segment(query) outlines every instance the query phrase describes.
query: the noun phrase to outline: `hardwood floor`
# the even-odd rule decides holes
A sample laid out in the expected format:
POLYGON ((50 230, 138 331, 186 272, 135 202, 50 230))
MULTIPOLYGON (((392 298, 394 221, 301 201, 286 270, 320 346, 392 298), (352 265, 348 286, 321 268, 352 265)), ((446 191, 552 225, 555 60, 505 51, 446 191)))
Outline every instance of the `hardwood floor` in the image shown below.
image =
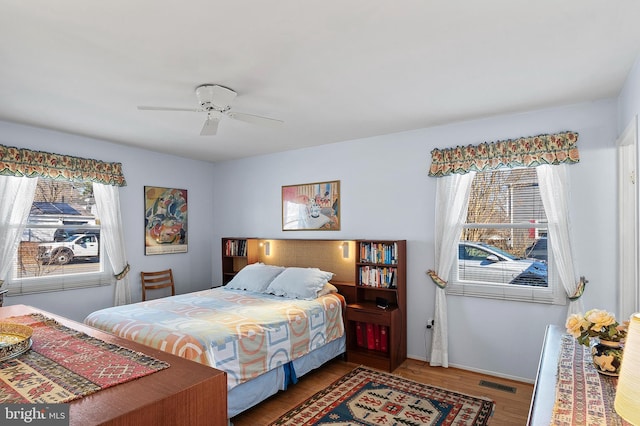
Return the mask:
MULTIPOLYGON (((534 385, 485 375, 455 368, 430 367, 426 362, 409 359, 392 373, 419 382, 471 395, 491 398, 496 404, 495 411, 490 422, 491 426, 510 426, 526 424, 530 402, 534 385), (515 393, 490 387, 480 385, 481 380, 515 388, 515 393)), ((358 365, 335 359, 319 369, 302 377, 296 385, 291 385, 286 392, 280 392, 257 406, 231 419, 234 426, 248 426, 265 425, 270 423, 314 394, 334 382, 358 365)))

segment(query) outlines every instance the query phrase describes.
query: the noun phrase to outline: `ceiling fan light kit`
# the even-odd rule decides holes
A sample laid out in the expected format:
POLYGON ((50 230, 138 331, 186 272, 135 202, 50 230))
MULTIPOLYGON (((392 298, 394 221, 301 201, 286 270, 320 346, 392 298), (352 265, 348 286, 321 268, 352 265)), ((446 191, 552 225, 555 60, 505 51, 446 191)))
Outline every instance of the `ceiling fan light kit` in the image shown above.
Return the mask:
POLYGON ((148 106, 138 106, 138 110, 170 111, 207 112, 207 117, 199 135, 206 136, 216 135, 219 121, 225 116, 229 118, 252 124, 256 124, 271 127, 279 127, 284 121, 240 112, 231 112, 231 105, 238 94, 226 86, 207 84, 198 86, 195 90, 196 97, 200 106, 197 108, 183 108, 148 106))

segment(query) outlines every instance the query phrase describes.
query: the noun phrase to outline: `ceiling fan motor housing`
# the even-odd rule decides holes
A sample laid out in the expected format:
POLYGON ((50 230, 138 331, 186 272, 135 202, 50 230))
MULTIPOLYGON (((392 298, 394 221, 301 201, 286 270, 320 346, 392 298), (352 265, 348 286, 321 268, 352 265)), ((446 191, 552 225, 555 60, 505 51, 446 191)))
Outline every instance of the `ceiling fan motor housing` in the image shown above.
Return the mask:
POLYGON ((207 111, 213 111, 224 112, 230 110, 230 105, 237 95, 236 92, 223 86, 215 85, 201 85, 196 88, 196 95, 202 108, 207 111))

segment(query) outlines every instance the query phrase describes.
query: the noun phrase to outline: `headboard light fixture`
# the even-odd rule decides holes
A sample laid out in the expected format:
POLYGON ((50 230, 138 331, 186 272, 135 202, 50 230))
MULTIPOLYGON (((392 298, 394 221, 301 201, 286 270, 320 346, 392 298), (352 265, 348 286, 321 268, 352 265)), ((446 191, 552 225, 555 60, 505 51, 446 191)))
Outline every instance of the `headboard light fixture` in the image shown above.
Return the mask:
POLYGON ((264 253, 266 256, 270 256, 270 242, 268 241, 266 242, 264 242, 264 253))
POLYGON ((345 241, 340 246, 340 247, 342 250, 342 254, 344 259, 348 259, 349 257, 349 242, 345 241))

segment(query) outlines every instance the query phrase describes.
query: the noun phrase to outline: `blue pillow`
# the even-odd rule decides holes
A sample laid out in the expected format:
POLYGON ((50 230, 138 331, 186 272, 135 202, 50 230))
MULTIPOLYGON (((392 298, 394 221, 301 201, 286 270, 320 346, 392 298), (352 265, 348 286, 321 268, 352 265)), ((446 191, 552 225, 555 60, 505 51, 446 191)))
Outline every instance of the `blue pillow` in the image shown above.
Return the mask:
POLYGON ((285 268, 281 266, 266 265, 261 263, 255 263, 246 266, 239 271, 230 282, 226 284, 225 288, 232 289, 244 290, 261 293, 264 292, 273 279, 285 270, 285 268))
POLYGON ((322 271, 317 268, 310 268, 288 267, 281 273, 275 277, 268 286, 265 292, 284 297, 310 300, 315 299, 328 281, 332 278, 334 274, 330 272, 322 271))

